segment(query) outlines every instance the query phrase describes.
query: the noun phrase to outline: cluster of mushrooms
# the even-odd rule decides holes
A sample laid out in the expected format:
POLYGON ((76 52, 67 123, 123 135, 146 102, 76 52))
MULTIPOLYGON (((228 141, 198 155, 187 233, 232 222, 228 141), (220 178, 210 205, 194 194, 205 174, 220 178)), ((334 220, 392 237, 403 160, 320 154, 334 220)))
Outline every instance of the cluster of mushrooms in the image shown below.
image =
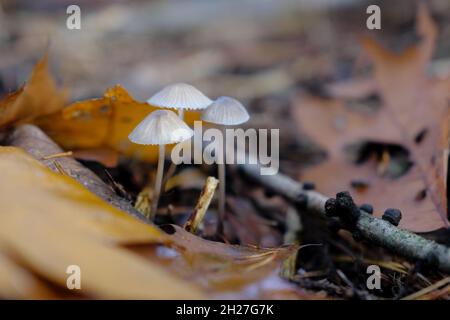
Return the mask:
MULTIPOLYGON (((152 196, 150 219, 155 216, 157 209, 162 186, 165 156, 165 145, 180 143, 189 139, 194 135, 194 131, 183 121, 184 117, 184 110, 202 110, 202 120, 216 125, 222 132, 225 142, 225 126, 232 126, 241 124, 249 120, 249 115, 243 105, 235 99, 230 97, 219 97, 214 102, 193 86, 183 83, 177 83, 165 87, 147 100, 147 103, 158 108, 168 108, 155 111, 151 113, 130 133, 129 138, 131 142, 144 145, 159 145, 159 154, 154 189, 153 198, 152 196), (176 109, 178 112, 178 116, 174 112, 166 109, 176 109)), ((225 216, 225 154, 223 150, 219 156, 223 158, 218 164, 219 188, 219 224, 221 225, 225 216)))

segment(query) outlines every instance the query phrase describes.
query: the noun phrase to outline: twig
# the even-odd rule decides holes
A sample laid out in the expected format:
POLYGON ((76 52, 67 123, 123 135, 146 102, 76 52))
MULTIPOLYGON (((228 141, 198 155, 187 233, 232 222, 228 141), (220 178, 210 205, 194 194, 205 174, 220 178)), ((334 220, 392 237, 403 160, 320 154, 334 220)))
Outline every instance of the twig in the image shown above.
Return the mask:
POLYGON ((442 297, 442 296, 446 296, 447 298, 443 297, 443 299, 447 299, 448 300, 448 296, 450 293, 450 285, 448 285, 443 288, 436 291, 431 292, 421 297, 420 300, 435 300, 442 297))
POLYGON ((402 300, 415 300, 426 294, 427 294, 444 286, 450 283, 450 277, 447 277, 433 284, 414 293, 408 296, 403 298, 402 300))
POLYGON ((54 161, 53 165, 54 165, 57 171, 62 175, 69 176, 70 178, 70 176, 59 163, 60 162, 54 161))
MULTIPOLYGON (((450 273, 450 248, 439 244, 434 241, 428 240, 414 233, 398 228, 384 220, 372 216, 362 211, 355 225, 355 230, 362 239, 385 248, 397 254, 411 259, 422 260, 427 260, 431 257, 435 260, 437 268, 445 272, 450 273)), ((304 190, 302 184, 282 174, 270 175, 261 175, 259 167, 255 165, 242 164, 238 166, 244 174, 273 192, 281 195, 295 203, 303 202, 307 210, 316 212, 325 216, 325 203, 329 198, 315 191, 309 190, 304 190)))
POLYGON ((43 160, 47 160, 52 159, 64 157, 73 156, 73 152, 72 151, 68 151, 66 152, 62 152, 49 155, 42 158, 43 160))
POLYGON ((65 152, 41 130, 37 126, 27 124, 20 126, 13 130, 11 134, 7 137, 6 142, 9 145, 19 147, 25 150, 34 157, 52 170, 58 172, 65 174, 73 178, 79 182, 92 192, 107 202, 116 207, 149 224, 149 220, 134 208, 129 201, 117 195, 111 187, 105 183, 93 172, 71 157, 59 157, 56 161, 53 156, 49 159, 44 158, 49 155, 63 154, 65 152))
POLYGON ((354 284, 348 279, 344 272, 343 272, 339 269, 337 269, 336 272, 337 274, 341 279, 349 288, 353 293, 353 295, 354 295, 360 299, 365 300, 375 300, 378 299, 374 296, 363 290, 358 290, 360 289, 355 288, 354 284))
POLYGON ((205 185, 202 191, 198 202, 192 214, 185 224, 184 229, 194 234, 195 234, 197 229, 199 225, 203 219, 209 206, 219 181, 213 177, 208 177, 205 185))

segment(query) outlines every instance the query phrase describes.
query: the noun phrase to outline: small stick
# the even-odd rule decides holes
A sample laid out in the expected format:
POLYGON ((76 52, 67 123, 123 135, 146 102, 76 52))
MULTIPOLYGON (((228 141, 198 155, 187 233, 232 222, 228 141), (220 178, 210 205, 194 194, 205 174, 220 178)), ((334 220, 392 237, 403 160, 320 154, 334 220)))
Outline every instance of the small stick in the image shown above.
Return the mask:
POLYGON ((202 190, 200 197, 196 206, 192 214, 184 225, 184 229, 189 232, 195 234, 200 224, 204 217, 209 206, 219 181, 213 177, 208 177, 205 185, 202 190))
POLYGON ((450 285, 448 285, 443 288, 436 291, 431 292, 425 295, 420 298, 422 300, 435 300, 442 297, 443 296, 448 296, 450 293, 450 285))
POLYGON ((47 160, 57 158, 72 156, 73 154, 73 152, 72 151, 68 151, 66 152, 62 152, 49 155, 42 158, 43 160, 47 160))
POLYGON ((450 283, 450 277, 447 277, 435 283, 412 294, 401 299, 404 300, 415 300, 426 294, 427 294, 444 286, 450 283))
POLYGON ((67 173, 58 161, 54 161, 53 163, 58 172, 63 175, 71 177, 69 176, 71 175, 67 173))

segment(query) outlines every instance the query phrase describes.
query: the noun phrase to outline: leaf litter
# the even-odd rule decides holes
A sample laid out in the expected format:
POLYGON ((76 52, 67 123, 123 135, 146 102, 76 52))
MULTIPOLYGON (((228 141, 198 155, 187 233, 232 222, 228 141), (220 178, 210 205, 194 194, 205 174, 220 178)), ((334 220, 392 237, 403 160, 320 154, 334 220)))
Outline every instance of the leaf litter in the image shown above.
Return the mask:
POLYGON ((353 188, 355 197, 359 203, 370 203, 374 205, 376 215, 381 216, 387 206, 399 208, 404 215, 399 226, 417 232, 424 232, 448 227, 446 191, 449 134, 448 130, 449 112, 448 104, 450 81, 431 78, 425 73, 434 50, 437 34, 437 29, 426 8, 422 6, 417 13, 417 32, 421 38, 420 42, 399 54, 391 53, 369 37, 362 38, 363 47, 374 64, 374 79, 335 85, 330 85, 333 96, 329 99, 301 95, 293 107, 293 113, 304 132, 328 151, 328 160, 317 166, 305 170, 301 175, 301 179, 318 182, 318 190, 328 195, 333 195, 346 188, 353 188), (405 148, 411 165, 400 178, 392 178, 385 174, 384 166, 391 164, 389 149, 393 146, 405 148), (348 101, 354 99, 357 92, 365 94, 379 94, 381 98, 381 106, 371 113, 352 110, 348 105, 348 101), (348 146, 361 143, 377 143, 384 149, 378 157, 373 154, 362 164, 356 163, 357 156, 349 157, 348 146), (357 189, 358 183, 365 184, 366 188, 357 189))
MULTIPOLYGON (((349 295, 332 290, 349 286, 348 277, 357 284, 352 286, 355 295, 359 291, 356 273, 366 264, 379 263, 394 289, 395 277, 401 274, 404 281, 415 276, 408 263, 359 244, 344 234, 339 240, 324 237, 321 249, 294 244, 282 246, 283 233, 289 228, 281 223, 289 215, 299 214, 294 232, 319 227, 298 208, 293 208, 283 199, 248 190, 248 185, 234 172, 229 173, 233 181, 229 203, 230 213, 229 230, 224 243, 202 239, 202 235, 207 237, 208 221, 214 214, 214 205, 205 212, 204 225, 198 237, 175 225, 162 226, 168 235, 153 225, 135 219, 89 191, 73 179, 73 172, 63 159, 75 156, 96 173, 105 169, 99 163, 111 168, 110 180, 128 189, 130 183, 122 176, 134 165, 136 160, 153 163, 157 154, 152 147, 140 148, 128 143, 126 137, 133 127, 154 108, 132 98, 120 84, 107 90, 103 97, 76 102, 64 108, 66 91, 57 89, 47 70, 47 57, 39 62, 28 83, 16 92, 10 94, 0 102, 0 124, 4 130, 11 125, 31 122, 37 125, 63 148, 62 152, 30 156, 18 147, 0 147, 0 166, 3 171, 1 189, 2 223, 0 227, 0 268, 13 277, 0 279, 0 296, 8 298, 54 298, 69 297, 73 294, 65 289, 65 268, 76 260, 82 267, 85 286, 81 298, 279 298, 316 299, 349 295), (336 274, 314 263, 318 254, 323 262, 331 256, 331 266, 340 268, 336 274), (314 292, 303 288, 299 276, 312 280, 314 292), (263 248, 262 244, 267 235, 275 235, 270 243, 273 248, 263 248), (280 278, 280 273, 291 279, 292 284, 280 278), (20 279, 19 285, 11 283, 11 279, 20 279), (334 283, 326 285, 324 276, 334 283), (250 230, 256 230, 254 235, 245 234, 250 230), (276 210, 276 218, 270 216, 276 210)), ((353 185, 364 191, 362 196, 356 195, 356 200, 374 203, 378 215, 387 205, 401 207, 406 215, 401 226, 416 231, 429 231, 445 225, 442 214, 447 209, 442 197, 443 193, 446 133, 441 135, 434 121, 443 105, 445 89, 448 97, 448 81, 427 78, 423 71, 431 56, 436 34, 433 24, 423 7, 418 16, 418 27, 423 39, 419 45, 397 56, 381 48, 373 40, 364 39, 363 44, 375 64, 375 77, 348 85, 338 83, 330 88, 331 100, 301 95, 292 110, 302 128, 323 147, 327 149, 330 160, 318 167, 319 174, 314 176, 314 168, 306 169, 302 177, 315 183, 320 191, 332 194, 353 185), (381 151, 370 155, 364 166, 355 166, 342 151, 356 137, 371 141, 381 151), (386 180, 385 172, 390 172, 394 150, 406 150, 414 165, 401 178, 386 180), (374 93, 381 97, 381 112, 368 115, 348 109, 371 101, 374 93), (432 104, 436 112, 411 112, 411 104, 418 105, 413 111, 432 104), (307 125, 322 118, 327 124, 320 126, 323 133, 307 125), (409 93, 424 90, 425 94, 418 99, 409 93), (435 150, 437 138, 444 138, 439 148, 435 150), (411 194, 420 201, 412 207, 411 194), (430 176, 423 174, 424 168, 432 168, 430 176), (401 94, 392 89, 400 83, 401 94), (434 154, 435 160, 422 158, 434 154)), ((276 78, 270 72, 262 73, 267 87, 260 95, 274 95, 292 85, 294 74, 286 74, 286 68, 275 68, 276 78), (279 86, 272 87, 273 79, 284 79, 279 86)), ((180 207, 177 199, 192 193, 198 195, 198 184, 174 179, 164 203, 176 209, 180 207)), ((446 296, 439 281, 439 286, 426 288, 416 295, 433 294, 437 297, 446 296)), ((188 123, 198 118, 198 113, 187 113, 188 123)), ((302 243, 314 243, 313 238, 303 234, 302 243)), ((193 172, 199 172, 206 177, 208 168, 195 168, 193 172)), ((175 217, 160 212, 159 218, 169 220, 175 217)), ((136 170, 140 173, 149 166, 139 164, 136 170)), ((138 181, 137 185, 142 189, 149 181, 138 181)), ((259 81, 246 83, 247 87, 258 86, 259 81)), ((421 285, 406 289, 411 293, 421 285)), ((243 93, 250 96, 254 89, 243 93)), ((191 210, 195 202, 189 201, 191 210)))

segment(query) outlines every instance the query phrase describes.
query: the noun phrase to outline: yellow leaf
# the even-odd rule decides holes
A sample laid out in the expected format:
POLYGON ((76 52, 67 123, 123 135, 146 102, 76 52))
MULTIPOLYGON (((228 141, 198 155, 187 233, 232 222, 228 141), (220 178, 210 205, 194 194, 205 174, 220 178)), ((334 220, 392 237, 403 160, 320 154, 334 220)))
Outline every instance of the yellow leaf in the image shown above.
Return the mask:
POLYGON ((0 169, 2 173, 2 182, 0 186, 0 200, 1 206, 0 219, 6 215, 21 214, 26 210, 32 218, 39 212, 40 218, 44 218, 53 223, 70 223, 73 229, 78 226, 84 230, 99 235, 112 241, 125 242, 143 242, 147 241, 158 242, 163 242, 167 238, 156 227, 142 223, 129 215, 113 207, 93 194, 72 178, 55 173, 48 169, 21 149, 10 147, 0 147, 0 169))
POLYGON ((13 262, 7 255, 0 251, 0 297, 12 299, 39 299, 56 298, 57 296, 50 291, 43 282, 35 278, 29 271, 13 262))
POLYGON ((81 269, 81 278, 82 294, 98 298, 197 298, 201 296, 197 289, 166 272, 163 268, 152 262, 139 257, 118 245, 122 243, 155 243, 168 242, 168 237, 157 228, 139 221, 111 206, 90 192, 71 178, 53 172, 42 165, 36 160, 20 149, 11 147, 0 147, 0 169, 2 173, 2 182, 0 186, 0 246, 13 253, 25 266, 41 276, 65 288, 68 275, 65 271, 69 265, 78 265, 81 269))
MULTIPOLYGON (((297 287, 282 279, 278 275, 282 263, 288 257, 299 247, 295 245, 276 248, 261 248, 228 244, 206 240, 196 236, 175 225, 165 225, 165 230, 169 232, 175 246, 179 248, 181 253, 168 258, 165 265, 167 269, 203 287, 208 292, 209 297, 222 299, 226 298, 241 299, 307 298, 312 296, 297 287)), ((141 246, 133 249, 138 253, 149 255, 149 249, 141 246)))
POLYGON ((48 72, 48 57, 44 56, 36 65, 28 82, 20 89, 6 96, 0 103, 0 127, 23 121, 27 121, 39 116, 51 114, 62 109, 66 100, 67 92, 64 90, 61 91, 57 89, 55 81, 48 72))

